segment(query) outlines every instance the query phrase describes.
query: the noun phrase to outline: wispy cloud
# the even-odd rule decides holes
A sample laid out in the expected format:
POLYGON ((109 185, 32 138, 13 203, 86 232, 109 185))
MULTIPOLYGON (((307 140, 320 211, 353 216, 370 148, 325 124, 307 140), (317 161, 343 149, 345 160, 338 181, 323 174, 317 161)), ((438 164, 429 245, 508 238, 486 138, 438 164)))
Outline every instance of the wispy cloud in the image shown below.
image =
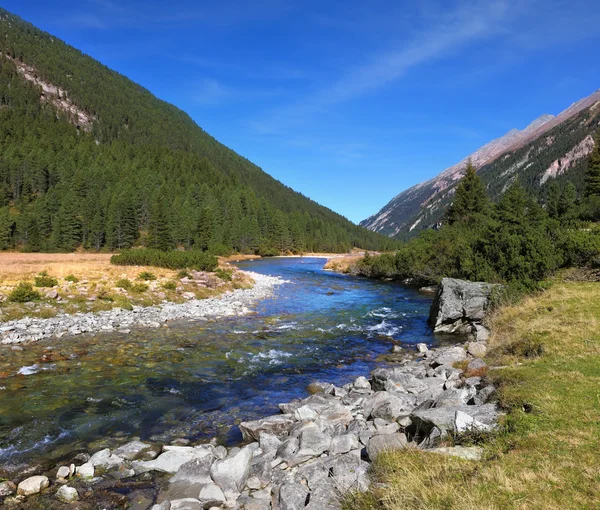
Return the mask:
POLYGON ((268 117, 254 122, 253 127, 262 133, 277 132, 280 124, 294 122, 323 111, 332 106, 350 100, 386 86, 405 76, 408 71, 417 66, 452 53, 468 43, 490 37, 497 32, 509 10, 508 2, 503 0, 481 2, 477 5, 465 3, 450 11, 438 11, 437 17, 440 21, 428 29, 419 32, 399 46, 373 54, 363 63, 344 72, 341 77, 295 103, 271 113, 268 117))

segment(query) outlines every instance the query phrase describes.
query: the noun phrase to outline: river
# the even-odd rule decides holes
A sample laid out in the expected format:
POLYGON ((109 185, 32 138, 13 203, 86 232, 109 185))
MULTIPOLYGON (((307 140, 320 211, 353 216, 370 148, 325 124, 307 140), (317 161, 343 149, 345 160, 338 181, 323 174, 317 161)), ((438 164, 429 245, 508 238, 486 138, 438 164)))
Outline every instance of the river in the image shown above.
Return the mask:
POLYGON ((9 345, 0 347, 0 463, 5 469, 40 458, 56 459, 79 450, 92 451, 123 442, 132 437, 165 442, 181 437, 196 441, 216 436, 224 443, 231 444, 240 440, 237 422, 277 413, 279 404, 306 395, 306 387, 311 381, 321 380, 341 385, 369 372, 374 366, 376 357, 389 351, 392 341, 410 344, 435 341, 426 324, 431 299, 416 289, 391 282, 381 282, 323 271, 324 259, 308 258, 274 258, 237 263, 240 268, 284 278, 290 282, 276 287, 273 296, 258 303, 255 314, 239 317, 179 323, 157 330, 139 330, 126 334, 110 333, 42 341, 24 346, 24 351, 13 351, 9 345))

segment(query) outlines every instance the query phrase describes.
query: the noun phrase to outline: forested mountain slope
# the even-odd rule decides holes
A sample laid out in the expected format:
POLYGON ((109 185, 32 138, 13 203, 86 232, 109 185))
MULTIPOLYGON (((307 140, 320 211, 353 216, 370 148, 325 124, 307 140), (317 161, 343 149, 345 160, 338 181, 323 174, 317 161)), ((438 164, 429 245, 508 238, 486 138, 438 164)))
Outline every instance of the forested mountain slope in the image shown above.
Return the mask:
POLYGON ((118 249, 144 242, 147 232, 157 229, 169 233, 171 244, 204 249, 252 251, 344 251, 354 246, 382 250, 389 242, 384 238, 355 225, 334 212, 293 191, 204 132, 186 113, 153 96, 150 92, 70 46, 0 8, 0 249, 19 247, 31 250, 71 250, 81 246, 92 249, 118 249))
POLYGON ((485 183, 490 197, 495 200, 517 179, 535 196, 544 197, 546 185, 553 181, 560 183, 570 179, 581 192, 583 185, 583 176, 587 167, 587 158, 593 147, 593 136, 600 123, 600 90, 575 103, 557 116, 545 115, 537 119, 522 131, 512 130, 502 137, 487 144, 464 160, 446 170, 434 178, 402 192, 376 214, 360 223, 369 229, 399 238, 409 237, 426 228, 430 228, 439 222, 452 199, 456 185, 462 176, 466 161, 470 159, 485 183))

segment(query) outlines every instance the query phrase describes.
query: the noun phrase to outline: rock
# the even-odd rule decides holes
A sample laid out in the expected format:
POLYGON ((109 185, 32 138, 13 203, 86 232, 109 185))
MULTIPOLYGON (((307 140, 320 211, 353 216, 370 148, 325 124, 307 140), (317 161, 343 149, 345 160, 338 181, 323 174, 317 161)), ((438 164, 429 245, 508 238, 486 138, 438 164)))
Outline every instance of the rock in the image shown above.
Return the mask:
POLYGON ((374 461, 378 454, 382 452, 406 448, 408 444, 406 436, 404 433, 395 433, 393 434, 378 435, 371 437, 366 448, 368 456, 371 461, 374 461))
POLYGON ((48 477, 39 475, 30 477, 24 480, 18 484, 17 491, 18 495, 24 496, 26 497, 40 492, 44 489, 48 487, 50 483, 48 477))
POLYGON ((88 462, 95 467, 99 467, 106 470, 119 466, 123 463, 123 458, 120 457, 111 453, 110 449, 106 448, 97 452, 91 456, 88 462))
POLYGON ((61 466, 57 471, 56 479, 60 479, 64 479, 63 480, 68 478, 72 475, 71 474, 69 467, 65 466, 61 466))
POLYGON ((436 398, 432 407, 454 407, 466 405, 471 398, 475 395, 475 390, 472 388, 468 388, 450 388, 444 391, 436 398))
POLYGON ((261 432, 259 435, 259 446, 264 453, 273 452, 278 449, 282 442, 278 437, 272 434, 265 432, 261 432))
POLYGON ((477 393, 473 399, 473 403, 477 406, 483 405, 489 402, 491 398, 494 394, 496 390, 495 386, 489 385, 482 389, 477 393))
POLYGON ((223 491, 227 499, 236 499, 242 491, 249 476, 250 472, 253 455, 252 449, 246 446, 234 455, 230 455, 226 459, 215 461, 211 467, 210 472, 212 478, 219 486, 223 491))
POLYGON ((13 482, 9 481, 2 481, 4 482, 0 482, 0 497, 5 497, 10 496, 16 492, 17 488, 17 487, 13 482))
POLYGON ((352 491, 367 491, 369 482, 367 472, 369 468, 369 464, 361 460, 359 456, 349 452, 348 454, 340 455, 326 459, 324 463, 329 472, 335 487, 343 494, 352 491))
POLYGON ((480 342, 484 343, 488 341, 490 335, 490 331, 484 326, 480 324, 475 324, 475 338, 476 342, 480 342))
POLYGON ((453 447, 441 447, 430 449, 431 452, 446 455, 453 456, 461 458, 468 460, 473 460, 477 461, 482 459, 483 448, 479 447, 473 447, 455 446, 453 447))
POLYGON ((332 455, 343 454, 359 448, 359 444, 358 437, 353 434, 346 434, 338 436, 334 436, 331 441, 330 454, 332 455))
POLYGON ((435 333, 469 333, 472 329, 474 323, 480 323, 486 315, 489 304, 489 299, 493 290, 497 285, 481 282, 472 282, 444 277, 439 287, 430 309, 429 322, 435 333))
POLYGON ((392 353, 396 354, 403 353, 404 351, 403 347, 399 345, 393 345, 391 351, 392 353))
POLYGON ((312 422, 302 427, 299 434, 299 443, 300 449, 298 453, 301 456, 307 455, 315 457, 330 449, 331 443, 331 435, 324 428, 320 428, 316 423, 312 422))
POLYGON ((121 446, 115 450, 112 454, 126 460, 134 460, 146 454, 148 454, 153 451, 153 446, 136 440, 121 446))
POLYGON ((261 432, 266 432, 279 437, 284 436, 295 422, 294 417, 290 414, 284 414, 280 415, 275 415, 255 421, 245 422, 240 423, 239 427, 242 433, 244 440, 258 440, 261 432))
POLYGON ((382 391, 374 394, 365 399, 364 406, 364 417, 382 418, 388 421, 394 421, 399 417, 405 415, 414 408, 414 397, 402 395, 398 395, 382 391))
POLYGON ((313 409, 308 406, 301 406, 294 412, 294 416, 298 421, 307 420, 313 420, 317 417, 317 413, 313 409))
POLYGON ((411 415, 412 425, 406 429, 408 434, 409 439, 419 442, 428 437, 434 428, 438 430, 443 438, 449 432, 454 431, 456 411, 460 411, 487 425, 495 423, 498 416, 498 412, 497 407, 493 404, 486 404, 481 406, 477 406, 467 405, 455 407, 444 407, 421 410, 414 411, 411 415))
POLYGON ((332 394, 334 390, 334 385, 329 383, 321 382, 312 382, 307 388, 308 392, 312 394, 321 393, 332 394))
POLYGON ((55 290, 49 290, 45 295, 46 298, 51 299, 57 299, 58 297, 58 292, 55 290))
POLYGON ((485 424, 475 419, 467 413, 460 411, 456 411, 454 421, 454 430, 458 433, 462 433, 470 431, 474 431, 485 432, 492 430, 493 426, 485 424))
POLYGON ((175 473, 185 464, 193 460, 200 459, 211 454, 211 450, 208 446, 204 446, 196 448, 187 446, 166 446, 163 453, 153 460, 147 461, 133 461, 132 466, 136 473, 138 474, 154 470, 155 471, 167 473, 175 473))
POLYGON ((305 508, 307 498, 309 495, 309 489, 304 485, 293 482, 287 482, 282 485, 279 490, 279 504, 281 510, 300 510, 305 508))
POLYGON ((153 510, 170 510, 171 508, 171 506, 170 501, 164 501, 160 504, 155 505, 150 509, 153 510))
POLYGON ((487 348, 485 343, 480 341, 475 342, 468 343, 467 352, 475 358, 484 358, 487 352, 487 348))
POLYGON ((210 483, 203 486, 199 494, 199 499, 204 508, 208 508, 214 506, 219 506, 226 501, 225 495, 219 486, 214 483, 210 483))
POLYGON ((469 363, 467 367, 467 370, 471 372, 475 372, 480 371, 486 368, 487 368, 487 364, 480 358, 476 358, 469 362, 469 363))
POLYGON ((416 377, 411 373, 407 372, 405 368, 378 368, 373 371, 371 375, 372 379, 372 386, 375 391, 380 391, 385 390, 389 392, 417 394, 427 389, 427 385, 421 380, 416 377))
POLYGON ((76 473, 79 477, 84 479, 93 478, 95 472, 93 464, 87 462, 76 468, 76 473))
POLYGON ((200 501, 194 498, 181 498, 183 499, 173 500, 170 503, 170 510, 203 510, 203 506, 200 501))
POLYGON ((70 487, 66 485, 62 485, 59 489, 56 494, 57 499, 63 502, 68 503, 76 501, 79 499, 79 495, 77 489, 70 487))
POLYGON ((445 349, 441 349, 432 359, 432 366, 449 365, 459 362, 463 361, 467 358, 467 354, 464 348, 459 346, 449 348, 445 349))
POLYGON ((426 343, 417 343, 415 347, 416 347, 417 352, 421 353, 425 353, 429 350, 426 343))

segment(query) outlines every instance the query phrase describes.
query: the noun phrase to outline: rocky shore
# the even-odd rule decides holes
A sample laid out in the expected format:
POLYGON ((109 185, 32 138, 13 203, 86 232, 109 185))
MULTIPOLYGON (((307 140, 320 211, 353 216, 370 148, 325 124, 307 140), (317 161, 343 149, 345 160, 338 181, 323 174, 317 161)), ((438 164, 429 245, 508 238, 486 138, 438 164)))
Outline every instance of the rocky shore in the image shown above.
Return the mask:
POLYGON ((482 453, 478 447, 451 446, 462 433, 493 431, 500 411, 494 401, 495 388, 484 379, 487 368, 484 361, 470 354, 470 344, 429 350, 425 344, 419 344, 416 351, 406 351, 400 363, 380 367, 372 372, 369 379, 361 377, 341 387, 319 381, 308 387, 313 394, 301 400, 280 404, 281 413, 251 422, 242 422, 240 426, 246 445, 228 449, 213 442, 194 446, 177 444, 162 445, 133 441, 113 450, 103 449, 90 455, 82 454, 44 474, 0 484, 0 495, 6 496, 5 505, 18 505, 30 498, 50 498, 61 501, 95 501, 95 492, 104 493, 111 484, 136 484, 143 480, 154 479, 153 490, 145 496, 147 504, 136 508, 158 510, 241 509, 253 510, 338 509, 344 493, 367 490, 369 464, 381 451, 412 448, 477 460, 482 453))
MULTIPOLYGON (((362 376, 340 387, 324 382, 313 382, 308 389, 311 396, 279 405, 281 413, 239 425, 244 441, 240 446, 228 448, 213 442, 193 446, 181 440, 169 445, 134 440, 117 448, 77 454, 63 460, 52 469, 24 474, 13 480, 0 483, 0 497, 8 508, 28 508, 28 502, 35 508, 60 508, 56 504, 77 502, 83 508, 135 508, 139 510, 199 510, 203 509, 292 510, 332 510, 340 508, 343 497, 350 492, 369 489, 369 465, 381 452, 398 449, 428 450, 437 454, 458 456, 475 462, 481 458, 481 447, 460 446, 462 437, 494 432, 500 412, 495 400, 495 388, 486 378, 488 367, 481 357, 485 356, 487 332, 481 323, 488 305, 489 295, 485 286, 473 287, 454 280, 442 284, 432 308, 433 323, 448 324, 458 320, 465 330, 470 316, 474 317, 467 343, 430 349, 426 344, 393 348, 396 360, 372 371, 369 378, 362 376)), ((264 282, 254 293, 255 297, 275 285, 275 281, 258 278, 264 282)), ((232 298, 222 310, 238 310, 232 298)))
POLYGON ((109 311, 71 314, 61 314, 51 318, 28 318, 0 323, 0 344, 15 344, 40 340, 46 338, 57 338, 78 335, 89 332, 115 332, 127 333, 133 328, 158 328, 170 321, 190 319, 197 320, 212 317, 225 317, 250 313, 249 307, 272 293, 275 286, 285 283, 283 279, 251 272, 246 272, 256 282, 251 289, 239 289, 228 292, 218 297, 198 300, 193 299, 181 304, 166 302, 156 306, 147 307, 135 306, 130 310, 115 308, 109 311))

